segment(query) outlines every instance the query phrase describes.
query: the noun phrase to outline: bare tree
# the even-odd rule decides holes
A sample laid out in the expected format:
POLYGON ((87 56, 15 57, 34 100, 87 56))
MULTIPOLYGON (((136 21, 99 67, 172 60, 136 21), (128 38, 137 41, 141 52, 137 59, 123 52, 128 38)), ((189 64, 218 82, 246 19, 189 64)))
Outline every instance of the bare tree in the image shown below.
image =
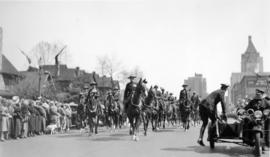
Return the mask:
POLYGON ((97 59, 98 64, 97 69, 98 72, 103 76, 104 76, 108 75, 109 63, 109 59, 107 55, 101 55, 103 56, 98 56, 97 59))
POLYGON ((106 54, 107 55, 98 56, 97 59, 98 63, 97 70, 102 76, 108 76, 113 78, 121 71, 121 67, 122 63, 121 62, 117 57, 116 55, 110 55, 110 56, 106 54))
POLYGON ((125 70, 127 69, 122 70, 119 74, 120 77, 119 78, 120 83, 123 85, 124 85, 129 81, 128 78, 130 75, 135 75, 136 77, 135 81, 138 81, 139 79, 144 77, 144 73, 143 72, 140 68, 141 67, 138 66, 134 67, 134 68, 130 70, 125 70))
POLYGON ((33 64, 38 65, 42 64, 40 65, 54 64, 55 60, 55 56, 62 50, 62 55, 58 57, 61 57, 61 61, 66 61, 68 60, 67 49, 62 49, 66 46, 64 44, 60 43, 55 43, 57 42, 51 43, 44 41, 42 41, 35 45, 31 51, 31 56, 35 62, 35 63, 33 64))

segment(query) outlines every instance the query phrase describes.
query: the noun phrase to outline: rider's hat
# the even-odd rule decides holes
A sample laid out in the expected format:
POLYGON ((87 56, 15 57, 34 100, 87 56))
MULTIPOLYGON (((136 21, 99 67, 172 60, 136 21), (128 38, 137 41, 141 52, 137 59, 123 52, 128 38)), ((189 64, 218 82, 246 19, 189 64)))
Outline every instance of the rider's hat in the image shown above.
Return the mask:
POLYGON ((92 87, 92 85, 96 85, 98 84, 94 81, 93 80, 90 84, 92 87))
POLYGON ((221 86, 221 88, 225 88, 225 89, 229 87, 229 85, 225 84, 222 83, 221 86))
POLYGON ((87 89, 90 88, 86 85, 85 84, 83 88, 85 89, 87 89))
POLYGON ((132 79, 136 78, 136 76, 135 75, 131 75, 127 78, 132 79))
POLYGON ((261 89, 256 89, 256 93, 264 94, 264 91, 260 90, 261 89))
POLYGON ((145 80, 144 78, 143 83, 147 84, 148 83, 146 79, 145 80))
POLYGON ((157 84, 156 86, 155 84, 154 88, 158 88, 157 84))
POLYGON ((187 84, 183 84, 182 87, 187 87, 188 85, 187 84))

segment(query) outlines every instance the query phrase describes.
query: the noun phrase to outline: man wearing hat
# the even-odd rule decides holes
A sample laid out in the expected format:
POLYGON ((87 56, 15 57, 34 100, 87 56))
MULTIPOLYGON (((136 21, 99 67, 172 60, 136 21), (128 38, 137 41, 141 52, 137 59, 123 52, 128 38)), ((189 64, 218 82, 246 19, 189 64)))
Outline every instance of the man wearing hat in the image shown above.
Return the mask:
POLYGON ((250 109, 257 110, 261 110, 263 112, 264 109, 268 107, 266 99, 263 98, 264 93, 265 92, 259 89, 256 89, 255 93, 256 93, 255 97, 246 105, 244 109, 246 110, 250 109))
POLYGON ((97 86, 97 83, 94 81, 93 80, 90 84, 90 88, 88 92, 88 99, 90 95, 91 96, 94 96, 96 99, 99 95, 99 94, 98 90, 96 86, 97 86))
POLYGON ((187 84, 183 84, 182 87, 184 88, 180 91, 179 102, 180 100, 180 105, 186 105, 186 104, 188 100, 188 93, 187 89, 186 89, 188 85, 187 84))
POLYGON ((128 103, 129 103, 132 95, 135 90, 136 86, 136 82, 135 84, 134 79, 137 78, 133 75, 132 75, 128 77, 130 80, 130 81, 131 82, 127 83, 124 93, 124 98, 123 102, 124 106, 124 110, 126 111, 128 103))
POLYGON ((226 120, 226 105, 224 99, 225 93, 227 89, 229 86, 225 84, 221 84, 221 88, 212 92, 204 99, 203 99, 199 105, 199 111, 201 119, 203 123, 201 128, 199 138, 197 142, 202 146, 205 146, 203 142, 203 138, 204 132, 208 123, 208 119, 212 120, 211 121, 211 126, 215 131, 216 127, 217 111, 217 105, 220 101, 222 109, 222 118, 226 120))
POLYGON ((189 93, 187 89, 188 85, 187 84, 183 84, 182 87, 184 88, 180 91, 179 102, 180 107, 179 105, 180 112, 181 118, 181 119, 183 123, 183 128, 184 126, 185 131, 189 129, 189 125, 188 120, 189 122, 189 116, 191 107, 189 101, 189 97, 188 93, 189 93))

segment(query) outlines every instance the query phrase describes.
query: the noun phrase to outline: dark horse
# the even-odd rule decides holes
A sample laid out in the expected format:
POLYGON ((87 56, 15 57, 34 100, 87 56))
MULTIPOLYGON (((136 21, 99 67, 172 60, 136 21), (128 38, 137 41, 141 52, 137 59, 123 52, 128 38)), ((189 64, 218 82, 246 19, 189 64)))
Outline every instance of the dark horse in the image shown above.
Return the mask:
POLYGON ((169 124, 170 122, 172 125, 173 126, 177 125, 177 107, 174 101, 168 101, 168 103, 165 110, 166 110, 166 118, 169 124))
POLYGON ((85 128, 86 123, 85 125, 86 114, 85 111, 86 110, 85 105, 86 96, 84 94, 80 94, 79 99, 79 103, 77 109, 77 125, 76 123, 78 130, 79 128, 81 132, 83 128, 85 128))
POLYGON ((110 93, 108 96, 107 101, 107 103, 106 101, 108 108, 108 112, 107 110, 108 114, 109 126, 114 129, 116 129, 121 125, 120 122, 120 113, 121 109, 119 104, 115 101, 113 95, 110 93))
POLYGON ((181 107, 182 110, 181 113, 182 115, 181 114, 181 119, 183 123, 184 130, 187 131, 190 127, 190 116, 192 109, 192 107, 190 101, 186 101, 185 103, 179 105, 183 105, 181 107))
POLYGON ((129 120, 130 126, 130 134, 133 135, 133 139, 134 141, 138 141, 139 139, 139 129, 141 113, 142 101, 142 99, 145 94, 146 88, 141 78, 137 84, 135 91, 131 96, 131 100, 127 103, 127 111, 126 109, 127 116, 129 120))
POLYGON ((164 101, 163 98, 159 98, 157 102, 158 104, 158 127, 161 128, 161 127, 165 128, 166 113, 166 109, 165 111, 167 104, 168 103, 164 101))
POLYGON ((157 121, 157 109, 154 108, 154 100, 153 102, 155 95, 153 91, 152 87, 151 87, 148 92, 148 94, 146 98, 145 99, 144 103, 142 107, 142 117, 144 128, 144 133, 145 137, 147 135, 147 131, 150 119, 152 123, 152 127, 154 131, 153 116, 154 115, 156 116, 155 120, 156 119, 155 127, 156 129, 157 121))
POLYGON ((88 94, 87 100, 86 103, 86 114, 88 119, 89 131, 89 136, 91 136, 94 132, 94 127, 95 129, 95 134, 99 133, 98 132, 99 119, 102 114, 102 108, 100 103, 96 95, 94 94, 88 94))

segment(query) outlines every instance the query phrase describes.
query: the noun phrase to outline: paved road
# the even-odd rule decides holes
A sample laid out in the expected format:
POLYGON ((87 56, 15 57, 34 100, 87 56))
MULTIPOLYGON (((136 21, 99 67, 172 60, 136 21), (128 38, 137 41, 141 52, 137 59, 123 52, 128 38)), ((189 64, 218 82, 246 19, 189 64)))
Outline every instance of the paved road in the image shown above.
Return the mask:
MULTIPOLYGON (((204 147, 197 145, 196 141, 198 134, 199 128, 192 128, 187 132, 185 132, 181 129, 177 128, 170 128, 162 130, 162 129, 158 132, 154 132, 150 131, 148 137, 140 136, 140 141, 136 142, 132 141, 128 133, 127 129, 119 130, 121 131, 111 133, 108 131, 101 130, 99 134, 95 136, 89 137, 85 134, 81 134, 77 131, 73 131, 68 134, 48 135, 41 136, 18 140, 13 140, 2 143, 0 143, 0 157, 98 157, 102 156, 129 157, 177 157, 181 156, 188 157, 213 157, 220 156, 218 157, 238 156, 251 156, 252 150, 251 148, 230 144, 217 144, 216 149, 211 151, 208 146, 204 147)), ((269 152, 262 156, 269 156, 269 152)))

